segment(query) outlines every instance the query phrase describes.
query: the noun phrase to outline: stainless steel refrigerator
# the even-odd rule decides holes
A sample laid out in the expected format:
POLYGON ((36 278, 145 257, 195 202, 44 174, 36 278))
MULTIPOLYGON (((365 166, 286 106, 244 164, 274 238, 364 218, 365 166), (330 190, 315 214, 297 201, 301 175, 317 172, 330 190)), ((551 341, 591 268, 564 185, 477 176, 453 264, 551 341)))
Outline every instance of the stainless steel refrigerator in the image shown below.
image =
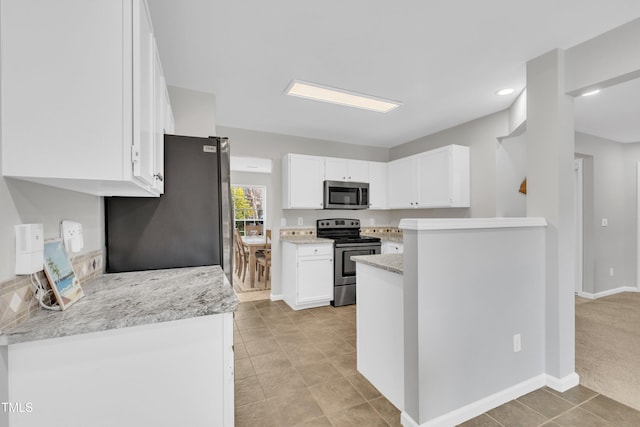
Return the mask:
POLYGON ((228 139, 216 137, 202 138, 171 135, 165 135, 164 167, 165 193, 158 198, 116 197, 105 197, 106 259, 107 272, 120 272, 211 265, 221 265, 231 284, 232 277, 232 229, 233 225, 230 184, 230 159, 228 139))

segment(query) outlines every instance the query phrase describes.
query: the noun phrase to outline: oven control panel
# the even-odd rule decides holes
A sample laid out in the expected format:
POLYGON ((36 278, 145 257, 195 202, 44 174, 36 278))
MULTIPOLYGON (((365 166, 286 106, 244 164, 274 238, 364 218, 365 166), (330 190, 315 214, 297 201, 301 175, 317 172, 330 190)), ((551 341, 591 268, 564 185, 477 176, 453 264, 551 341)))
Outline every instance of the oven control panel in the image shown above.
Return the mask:
POLYGON ((360 220, 356 219, 325 219, 323 220, 317 220, 317 228, 355 228, 360 229, 360 220))

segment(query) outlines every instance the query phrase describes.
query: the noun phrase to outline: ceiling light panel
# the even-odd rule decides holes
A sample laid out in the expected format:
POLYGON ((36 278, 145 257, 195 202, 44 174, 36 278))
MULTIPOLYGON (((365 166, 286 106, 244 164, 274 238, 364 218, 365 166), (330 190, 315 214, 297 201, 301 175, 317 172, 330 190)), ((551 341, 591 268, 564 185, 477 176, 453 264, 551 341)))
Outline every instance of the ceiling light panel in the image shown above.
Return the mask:
POLYGON ((346 106, 384 113, 391 111, 401 105, 399 102, 384 99, 321 85, 318 84, 294 80, 289 86, 286 91, 287 95, 346 106))

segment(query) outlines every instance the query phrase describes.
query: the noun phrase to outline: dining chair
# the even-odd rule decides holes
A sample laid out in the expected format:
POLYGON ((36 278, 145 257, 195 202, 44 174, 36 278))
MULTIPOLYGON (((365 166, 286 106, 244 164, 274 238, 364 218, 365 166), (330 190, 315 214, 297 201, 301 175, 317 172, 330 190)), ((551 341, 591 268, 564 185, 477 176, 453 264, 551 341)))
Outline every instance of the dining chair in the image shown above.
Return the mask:
POLYGON ((236 273, 243 283, 245 279, 248 263, 249 251, 243 243, 242 238, 238 229, 234 229, 234 243, 237 261, 236 266, 236 273))
POLYGON ((265 249, 256 252, 256 260, 258 271, 258 281, 260 281, 263 276, 266 284, 270 283, 271 257, 271 229, 267 229, 265 232, 266 244, 265 249))
POLYGON ((245 228, 245 236, 260 235, 264 234, 263 233, 263 226, 261 225, 246 225, 245 228), (251 232, 255 231, 255 233, 251 232))

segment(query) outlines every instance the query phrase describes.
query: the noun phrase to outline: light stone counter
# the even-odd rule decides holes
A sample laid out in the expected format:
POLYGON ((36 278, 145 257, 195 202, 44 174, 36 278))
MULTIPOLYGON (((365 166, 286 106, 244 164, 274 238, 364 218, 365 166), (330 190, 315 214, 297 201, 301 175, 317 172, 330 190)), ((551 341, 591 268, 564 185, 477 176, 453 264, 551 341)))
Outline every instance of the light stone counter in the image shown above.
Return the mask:
POLYGON ((24 323, 0 336, 2 340, 1 344, 13 344, 122 328, 234 312, 239 302, 220 266, 206 266, 204 267, 182 268, 111 274, 106 274, 95 280, 83 285, 85 296, 66 310, 61 312, 42 309, 24 323))
POLYGON ((296 244, 314 244, 331 243, 335 242, 331 239, 319 238, 314 235, 296 235, 294 236, 280 236, 280 241, 285 242, 296 244))
POLYGON ((376 255, 363 255, 350 257, 353 261, 395 273, 401 275, 404 273, 403 262, 403 254, 378 254, 376 255))

